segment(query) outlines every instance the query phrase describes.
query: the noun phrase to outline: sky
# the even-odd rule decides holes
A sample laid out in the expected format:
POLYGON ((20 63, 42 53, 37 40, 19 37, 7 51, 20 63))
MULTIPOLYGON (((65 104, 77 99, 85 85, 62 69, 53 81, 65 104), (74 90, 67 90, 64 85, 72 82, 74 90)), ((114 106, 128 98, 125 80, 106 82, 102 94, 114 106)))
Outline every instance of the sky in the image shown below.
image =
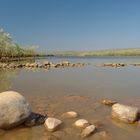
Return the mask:
POLYGON ((140 47, 140 0, 0 0, 0 27, 11 34, 11 35, 16 42, 22 45, 38 45, 40 46, 39 50, 48 52, 53 51, 83 51, 102 50, 107 49, 130 48, 136 48, 140 47))

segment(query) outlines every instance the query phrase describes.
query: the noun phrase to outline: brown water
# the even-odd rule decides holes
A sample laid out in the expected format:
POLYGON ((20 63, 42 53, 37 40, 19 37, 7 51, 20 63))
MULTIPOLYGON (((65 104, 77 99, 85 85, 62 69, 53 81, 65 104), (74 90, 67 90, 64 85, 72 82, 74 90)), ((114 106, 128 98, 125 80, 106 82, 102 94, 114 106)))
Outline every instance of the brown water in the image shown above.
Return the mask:
MULTIPOLYGON (((26 128, 23 126, 12 130, 6 131, 0 131, 0 140, 53 140, 57 139, 64 140, 78 140, 82 139, 80 136, 81 130, 74 128, 72 124, 78 119, 65 119, 61 117, 62 113, 73 110, 80 114, 79 118, 83 118, 89 120, 90 123, 96 124, 98 128, 96 133, 85 139, 90 140, 133 140, 131 139, 140 140, 140 125, 135 124, 133 125, 129 125, 118 122, 114 120, 111 120, 110 115, 111 108, 104 106, 99 102, 104 98, 113 99, 125 104, 134 105, 140 107, 140 67, 135 67, 130 65, 126 67, 122 68, 115 68, 97 67, 94 65, 106 62, 124 62, 128 64, 140 62, 140 57, 115 58, 111 57, 94 58, 78 58, 74 57, 64 58, 51 58, 50 56, 49 60, 55 62, 59 62, 62 60, 68 60, 71 62, 79 62, 90 63, 90 65, 84 67, 78 68, 57 68, 48 70, 40 69, 27 69, 5 70, 0 70, 0 91, 10 90, 14 90, 19 92, 23 94, 30 102, 32 106, 34 112, 45 114, 56 117, 62 120, 63 124, 58 132, 51 133, 47 132, 43 125, 30 128, 26 128), (104 131, 108 132, 106 136, 101 136, 104 131)), ((36 61, 46 61, 45 59, 36 61)))

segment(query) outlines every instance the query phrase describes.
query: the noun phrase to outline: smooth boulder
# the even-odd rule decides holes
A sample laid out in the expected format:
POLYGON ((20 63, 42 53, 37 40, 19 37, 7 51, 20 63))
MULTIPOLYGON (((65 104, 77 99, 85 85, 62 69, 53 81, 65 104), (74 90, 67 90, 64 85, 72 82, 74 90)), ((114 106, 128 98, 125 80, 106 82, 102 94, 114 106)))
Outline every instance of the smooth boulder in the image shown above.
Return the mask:
POLYGON ((18 125, 22 123, 28 118, 31 113, 31 108, 29 104, 24 97, 17 92, 13 91, 8 91, 0 93, 0 128, 4 129, 8 129, 18 125))
POLYGON ((138 117, 138 111, 139 111, 137 107, 134 107, 121 104, 117 103, 118 104, 114 104, 112 107, 112 118, 115 118, 120 120, 126 123, 132 123, 136 121, 138 117))

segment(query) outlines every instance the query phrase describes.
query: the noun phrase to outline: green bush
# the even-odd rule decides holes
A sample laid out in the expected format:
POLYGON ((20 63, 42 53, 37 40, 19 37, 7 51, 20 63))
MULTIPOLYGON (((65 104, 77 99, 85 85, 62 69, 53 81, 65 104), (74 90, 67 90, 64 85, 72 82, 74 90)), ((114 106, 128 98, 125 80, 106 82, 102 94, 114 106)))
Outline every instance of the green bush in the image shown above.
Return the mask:
POLYGON ((21 47, 16 43, 15 42, 12 38, 9 33, 7 33, 2 29, 0 29, 0 58, 5 57, 13 58, 14 57, 31 57, 37 55, 37 53, 35 51, 34 47, 30 47, 26 48, 21 47))

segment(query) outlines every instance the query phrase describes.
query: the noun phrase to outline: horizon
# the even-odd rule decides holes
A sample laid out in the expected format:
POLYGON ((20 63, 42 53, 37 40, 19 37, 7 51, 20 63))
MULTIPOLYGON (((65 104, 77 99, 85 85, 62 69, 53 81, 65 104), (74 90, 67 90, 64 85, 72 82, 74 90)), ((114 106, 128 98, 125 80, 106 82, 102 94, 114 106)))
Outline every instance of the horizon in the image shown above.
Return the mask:
POLYGON ((111 49, 107 49, 93 50, 88 51, 78 50, 74 50, 60 51, 50 51, 46 53, 55 53, 68 52, 98 52, 111 51, 120 51, 123 50, 123 51, 127 50, 125 51, 130 50, 140 50, 140 48, 115 48, 111 49))
POLYGON ((102 0, 64 0, 45 0, 29 0, 31 1, 23 0, 14 0, 10 1, 6 0, 1 0, 0 10, 0 14, 1 20, 0 25, 5 31, 10 33, 13 39, 18 43, 22 45, 38 45, 41 47, 37 50, 44 52, 69 51, 93 51, 113 49, 138 48, 140 47, 140 30, 139 26, 140 22, 140 11, 139 7, 140 5, 140 1, 136 0, 119 0, 115 1, 107 0, 106 1, 102 0))

